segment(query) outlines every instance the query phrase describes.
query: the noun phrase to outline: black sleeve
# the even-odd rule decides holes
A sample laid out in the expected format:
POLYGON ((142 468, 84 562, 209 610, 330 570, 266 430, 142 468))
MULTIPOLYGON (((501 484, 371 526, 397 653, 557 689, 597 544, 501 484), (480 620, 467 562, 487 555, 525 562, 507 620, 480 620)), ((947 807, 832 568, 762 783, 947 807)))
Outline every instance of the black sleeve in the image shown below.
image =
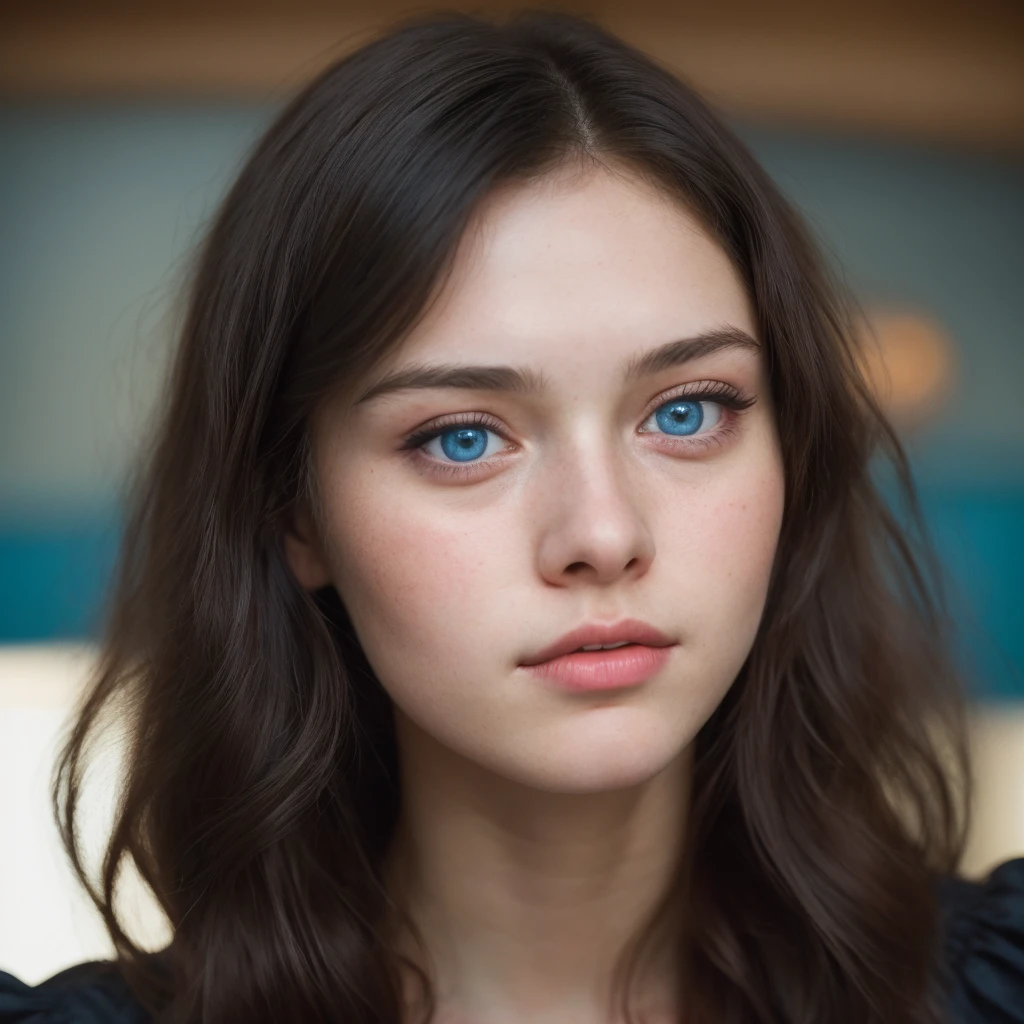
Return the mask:
POLYGON ((940 895, 944 913, 944 935, 945 985, 953 1024, 1024 1024, 1024 857, 1003 862, 983 881, 976 882, 954 877, 941 880, 940 895))
POLYGON ((26 984, 13 975, 0 970, 0 1024, 148 1024, 151 1018, 139 1005, 111 962, 91 961, 70 967, 35 986, 26 984))

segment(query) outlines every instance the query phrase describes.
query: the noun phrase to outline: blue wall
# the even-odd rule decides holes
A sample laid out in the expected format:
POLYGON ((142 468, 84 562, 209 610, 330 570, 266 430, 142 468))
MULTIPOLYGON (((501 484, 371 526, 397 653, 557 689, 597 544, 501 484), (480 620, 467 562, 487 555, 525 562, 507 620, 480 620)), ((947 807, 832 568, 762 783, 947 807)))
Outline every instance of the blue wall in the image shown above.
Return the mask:
MULTIPOLYGON (((272 112, 269 108, 214 106, 32 107, 0 109, 0 433, 0 642, 85 637, 96 631, 118 536, 118 494, 146 425, 176 323, 178 289, 185 258, 247 148, 272 112)), ((739 131, 805 215, 862 300, 912 305, 939 319, 954 341, 958 377, 946 412, 927 432, 907 439, 928 522, 953 583, 964 660, 981 697, 1024 697, 1024 606, 1018 591, 1024 565, 1024 418, 1020 413, 1024 371, 1024 288, 1024 170, 1012 162, 920 146, 739 125, 739 131)))

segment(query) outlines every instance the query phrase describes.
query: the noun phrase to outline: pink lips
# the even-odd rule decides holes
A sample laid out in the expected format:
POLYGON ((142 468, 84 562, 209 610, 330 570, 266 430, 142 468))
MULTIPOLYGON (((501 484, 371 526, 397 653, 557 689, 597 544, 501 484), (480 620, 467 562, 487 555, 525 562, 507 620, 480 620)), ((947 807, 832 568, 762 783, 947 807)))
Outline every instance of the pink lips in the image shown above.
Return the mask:
POLYGON ((624 620, 617 623, 585 625, 567 634, 521 664, 524 668, 564 689, 576 692, 610 689, 643 683, 662 668, 669 658, 674 641, 653 627, 637 620, 624 620), (624 642, 629 645, 607 650, 581 652, 577 648, 598 644, 620 644, 624 642))

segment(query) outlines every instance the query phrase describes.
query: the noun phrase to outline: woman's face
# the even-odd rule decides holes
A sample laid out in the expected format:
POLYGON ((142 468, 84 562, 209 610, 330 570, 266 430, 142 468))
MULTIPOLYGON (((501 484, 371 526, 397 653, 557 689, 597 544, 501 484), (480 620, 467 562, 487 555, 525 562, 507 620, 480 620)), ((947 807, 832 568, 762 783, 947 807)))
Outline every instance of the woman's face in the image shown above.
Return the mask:
POLYGON ((290 563, 304 586, 336 585, 371 666, 396 705, 402 744, 458 757, 510 780, 548 791, 593 792, 642 783, 681 756, 730 687, 750 650, 762 613, 783 510, 783 470, 766 375, 749 299, 726 255, 687 211, 631 178, 600 171, 577 180, 561 175, 492 194, 461 243, 453 274, 437 304, 357 394, 399 371, 465 367, 516 367, 535 388, 437 386, 397 388, 360 402, 352 395, 325 406, 314 425, 314 456, 322 507, 319 541, 307 526, 288 537, 290 563), (628 618, 649 623, 673 641, 660 668, 639 686, 570 693, 521 664, 577 626, 628 618), (646 354, 681 341, 659 361, 640 364, 646 354), (707 336, 725 343, 690 344, 686 340, 707 336))

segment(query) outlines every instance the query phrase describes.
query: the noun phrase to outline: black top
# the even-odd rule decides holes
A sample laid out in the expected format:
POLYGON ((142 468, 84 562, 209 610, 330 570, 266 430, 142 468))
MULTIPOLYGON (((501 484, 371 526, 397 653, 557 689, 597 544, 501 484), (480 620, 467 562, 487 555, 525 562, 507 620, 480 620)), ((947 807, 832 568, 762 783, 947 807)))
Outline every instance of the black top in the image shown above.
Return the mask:
MULTIPOLYGON (((954 877, 940 879, 939 892, 944 915, 943 968, 947 977, 950 1024, 1024 1024, 1024 856, 1001 864, 981 883, 954 877)), ((104 962, 88 962, 66 969, 33 987, 0 970, 0 1024, 146 1024, 150 1019, 137 1003, 120 977, 104 962)))

